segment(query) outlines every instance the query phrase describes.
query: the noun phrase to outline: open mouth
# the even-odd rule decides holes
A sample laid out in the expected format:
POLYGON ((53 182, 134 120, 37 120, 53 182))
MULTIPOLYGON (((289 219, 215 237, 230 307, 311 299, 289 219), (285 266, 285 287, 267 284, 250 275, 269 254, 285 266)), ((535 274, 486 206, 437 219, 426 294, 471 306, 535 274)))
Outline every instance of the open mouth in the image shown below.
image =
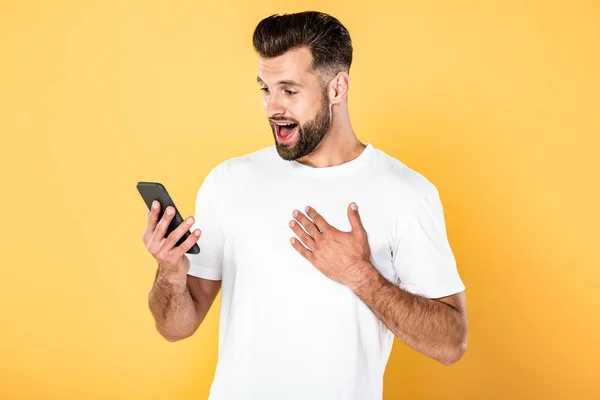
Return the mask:
POLYGON ((289 141, 297 130, 298 128, 297 123, 292 123, 274 122, 277 138, 279 141, 284 142, 289 141))

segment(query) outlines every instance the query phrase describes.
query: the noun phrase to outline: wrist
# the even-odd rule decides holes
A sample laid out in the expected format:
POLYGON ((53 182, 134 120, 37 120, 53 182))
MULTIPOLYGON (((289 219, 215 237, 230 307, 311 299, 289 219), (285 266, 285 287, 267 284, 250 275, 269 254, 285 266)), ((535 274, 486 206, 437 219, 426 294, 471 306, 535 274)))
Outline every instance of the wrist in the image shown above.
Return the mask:
POLYGON ((159 263, 158 267, 156 279, 156 283, 162 286, 166 286, 183 291, 187 286, 187 274, 178 271, 174 271, 171 269, 161 267, 159 263))
POLYGON ((366 262, 362 262, 356 266, 356 273, 351 282, 347 283, 351 290, 357 294, 364 292, 377 283, 379 280, 380 275, 376 268, 369 262, 364 261, 366 262))

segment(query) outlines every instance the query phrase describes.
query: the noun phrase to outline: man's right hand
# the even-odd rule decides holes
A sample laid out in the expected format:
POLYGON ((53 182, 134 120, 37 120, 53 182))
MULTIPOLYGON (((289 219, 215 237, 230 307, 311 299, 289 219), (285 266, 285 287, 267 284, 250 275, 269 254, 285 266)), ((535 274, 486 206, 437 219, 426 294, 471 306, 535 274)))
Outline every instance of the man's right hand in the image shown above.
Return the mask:
POLYGON ((194 224, 194 219, 191 215, 179 225, 168 237, 164 237, 168 227, 175 214, 175 210, 172 206, 167 207, 163 217, 158 221, 160 209, 160 203, 155 200, 152 205, 152 207, 148 212, 148 222, 143 235, 143 241, 148 250, 157 261, 159 268, 159 275, 171 282, 185 285, 186 281, 186 276, 190 267, 189 259, 185 255, 186 251, 190 249, 199 239, 202 232, 197 228, 180 246, 175 246, 180 239, 190 228, 194 224))

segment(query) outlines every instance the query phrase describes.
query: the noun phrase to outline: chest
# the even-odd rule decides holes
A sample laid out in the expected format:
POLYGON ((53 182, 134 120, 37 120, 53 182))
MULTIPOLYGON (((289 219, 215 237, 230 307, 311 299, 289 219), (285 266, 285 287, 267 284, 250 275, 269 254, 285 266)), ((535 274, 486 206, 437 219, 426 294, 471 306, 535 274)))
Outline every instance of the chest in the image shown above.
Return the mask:
POLYGON ((305 206, 311 206, 331 225, 342 231, 350 231, 351 227, 347 212, 348 205, 353 201, 358 204, 362 223, 368 235, 372 263, 384 277, 391 281, 396 280, 392 262, 392 252, 394 237, 394 210, 390 210, 385 199, 364 184, 358 185, 337 180, 325 182, 263 182, 260 186, 246 187, 242 185, 227 198, 224 215, 226 253, 231 255, 227 265, 228 273, 245 282, 261 279, 261 285, 266 286, 268 291, 278 291, 277 287, 287 287, 288 292, 296 287, 309 288, 318 295, 320 290, 325 297, 345 288, 339 288, 327 278, 290 245, 290 238, 297 237, 288 224, 294 219, 292 212, 298 210, 306 215, 305 206))

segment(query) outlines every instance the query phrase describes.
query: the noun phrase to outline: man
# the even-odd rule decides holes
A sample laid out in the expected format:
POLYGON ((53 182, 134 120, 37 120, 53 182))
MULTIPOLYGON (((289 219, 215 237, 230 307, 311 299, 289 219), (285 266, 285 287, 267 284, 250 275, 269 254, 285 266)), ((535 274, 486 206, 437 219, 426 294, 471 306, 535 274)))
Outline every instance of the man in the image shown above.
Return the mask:
POLYGON ((448 366, 460 359, 466 348, 467 326, 464 289, 447 238, 441 201, 434 185, 421 175, 370 144, 360 143, 351 126, 347 103, 352 47, 349 33, 337 19, 323 13, 307 12, 266 18, 256 28, 252 40, 259 57, 258 82, 263 94, 263 105, 275 139, 275 145, 219 164, 209 172, 197 194, 196 214, 165 239, 164 234, 173 214, 170 208, 159 222, 157 207, 151 210, 143 241, 160 266, 148 300, 159 332, 170 342, 192 336, 204 318, 222 287, 219 338, 219 357, 209 399, 214 400, 249 399, 341 399, 366 400, 382 398, 382 380, 394 336, 412 348, 448 366), (188 228, 194 233, 179 247, 173 246, 188 228), (197 241, 202 251, 196 255, 184 253, 197 241))

